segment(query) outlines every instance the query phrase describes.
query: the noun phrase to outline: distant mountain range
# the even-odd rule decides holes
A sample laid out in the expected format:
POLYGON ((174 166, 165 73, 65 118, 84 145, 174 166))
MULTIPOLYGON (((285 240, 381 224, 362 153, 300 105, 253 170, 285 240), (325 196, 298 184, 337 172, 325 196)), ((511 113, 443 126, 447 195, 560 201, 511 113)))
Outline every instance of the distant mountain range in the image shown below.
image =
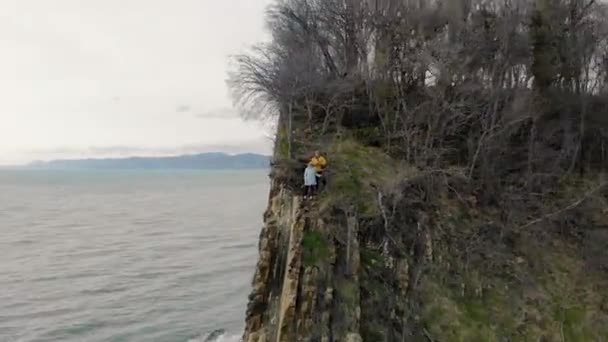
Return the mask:
POLYGON ((59 169, 261 169, 269 167, 270 157, 264 155, 248 153, 244 154, 231 155, 224 153, 201 153, 203 154, 186 155, 166 157, 140 157, 118 158, 92 159, 55 160, 51 161, 37 161, 27 165, 30 168, 59 169))

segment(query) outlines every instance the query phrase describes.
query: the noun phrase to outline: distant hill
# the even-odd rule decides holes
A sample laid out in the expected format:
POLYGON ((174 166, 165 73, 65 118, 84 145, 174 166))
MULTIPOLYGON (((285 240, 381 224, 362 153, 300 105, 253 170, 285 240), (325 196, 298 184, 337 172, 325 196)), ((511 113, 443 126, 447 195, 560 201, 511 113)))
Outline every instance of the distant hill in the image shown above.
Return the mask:
POLYGON ((140 157, 118 158, 92 159, 55 160, 51 161, 36 161, 27 166, 31 168, 62 169, 260 169, 269 167, 270 156, 249 153, 245 154, 230 155, 223 153, 203 153, 201 154, 187 155, 164 157, 140 157))

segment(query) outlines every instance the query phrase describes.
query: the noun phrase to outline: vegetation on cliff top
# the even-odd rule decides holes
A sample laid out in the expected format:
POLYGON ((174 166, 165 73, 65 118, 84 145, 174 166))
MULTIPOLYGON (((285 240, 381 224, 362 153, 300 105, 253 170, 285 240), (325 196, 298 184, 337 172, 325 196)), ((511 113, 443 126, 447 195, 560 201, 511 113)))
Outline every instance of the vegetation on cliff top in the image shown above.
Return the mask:
MULTIPOLYGON (((330 182, 319 203, 320 215, 353 214, 360 220, 359 241, 363 261, 360 281, 362 333, 365 341, 396 341, 407 336, 424 341, 599 341, 608 339, 608 252, 608 191, 605 178, 608 158, 608 6, 595 0, 506 0, 394 1, 282 0, 269 7, 267 21, 273 39, 236 58, 237 68, 229 80, 239 103, 258 112, 277 116, 278 122, 273 177, 287 188, 299 189, 301 157, 319 147, 330 157, 330 182)), ((326 238, 311 234, 305 240, 311 263, 315 263, 326 238)))

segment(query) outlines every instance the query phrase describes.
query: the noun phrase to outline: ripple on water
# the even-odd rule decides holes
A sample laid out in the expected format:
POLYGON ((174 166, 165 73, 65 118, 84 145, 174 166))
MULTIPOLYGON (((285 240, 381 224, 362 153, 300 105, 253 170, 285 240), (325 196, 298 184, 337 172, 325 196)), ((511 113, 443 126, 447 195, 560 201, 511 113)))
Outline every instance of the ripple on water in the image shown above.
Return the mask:
POLYGON ((59 173, 49 175, 0 174, 0 188, 4 189, 0 206, 0 293, 0 341, 91 341, 134 342, 155 340, 173 342, 197 341, 215 329, 224 328, 228 333, 218 337, 217 341, 238 341, 230 333, 241 331, 249 288, 257 253, 257 245, 261 216, 266 203, 268 187, 265 171, 223 174, 199 172, 167 173, 120 173, 92 175, 75 172, 66 177, 59 173))

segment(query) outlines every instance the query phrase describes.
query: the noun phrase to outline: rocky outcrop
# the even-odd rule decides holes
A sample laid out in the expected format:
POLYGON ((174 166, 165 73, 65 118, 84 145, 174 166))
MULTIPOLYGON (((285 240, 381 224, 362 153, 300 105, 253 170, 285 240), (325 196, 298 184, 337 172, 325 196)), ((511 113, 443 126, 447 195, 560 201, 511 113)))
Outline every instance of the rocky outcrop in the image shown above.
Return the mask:
MULTIPOLYGON (((247 312, 246 325, 243 341, 251 342, 316 341, 326 342, 335 341, 353 342, 364 341, 361 333, 362 291, 369 291, 368 286, 361 282, 362 278, 369 284, 369 269, 362 265, 362 250, 360 245, 364 234, 360 232, 359 219, 351 212, 334 212, 330 215, 319 211, 317 202, 302 201, 301 197, 275 182, 272 187, 268 208, 264 216, 264 226, 260 235, 259 259, 253 281, 253 287, 247 312)), ((404 297, 410 281, 409 262, 405 258, 398 258, 391 267, 395 272, 399 285, 394 288, 404 297)))
POLYGON ((301 197, 275 183, 272 187, 268 208, 264 216, 264 226, 260 235, 259 258, 253 281, 253 287, 247 312, 246 325, 243 341, 251 342, 332 341, 362 341, 359 331, 360 310, 358 276, 360 265, 356 221, 351 219, 344 227, 336 226, 334 222, 328 222, 318 211, 314 202, 303 202, 301 197), (332 230, 345 231, 348 241, 339 241, 332 230))
MULTIPOLYGON (((607 295, 605 291, 605 248, 601 248, 601 239, 587 240, 566 236, 559 230, 543 232, 545 240, 535 238, 536 231, 513 231, 500 225, 500 213, 484 212, 456 197, 443 197, 424 203, 411 187, 415 180, 401 186, 405 192, 378 198, 379 211, 361 214, 362 210, 340 205, 343 197, 336 197, 332 186, 316 201, 306 201, 274 178, 259 243, 259 256, 247 313, 243 342, 277 342, 442 341, 499 341, 504 337, 512 341, 541 340, 560 340, 599 341, 608 334, 607 295), (581 243, 587 246, 581 255, 581 243)), ((568 216, 572 222, 578 222, 584 234, 605 232, 607 225, 601 202, 591 202, 568 216)), ((546 229, 553 229, 559 222, 547 222, 546 229)))

